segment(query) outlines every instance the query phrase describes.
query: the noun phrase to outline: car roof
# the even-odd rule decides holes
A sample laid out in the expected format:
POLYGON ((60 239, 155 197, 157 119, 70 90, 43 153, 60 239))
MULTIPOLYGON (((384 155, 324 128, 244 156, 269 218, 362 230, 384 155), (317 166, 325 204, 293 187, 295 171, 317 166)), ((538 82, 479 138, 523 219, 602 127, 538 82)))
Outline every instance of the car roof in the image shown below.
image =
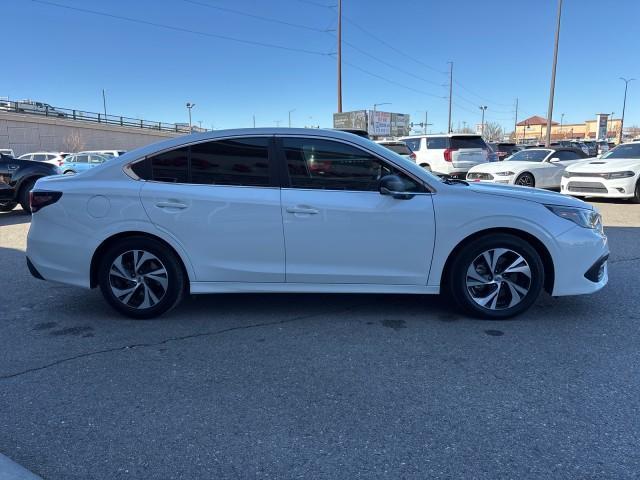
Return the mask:
POLYGON ((443 133, 439 134, 420 134, 400 137, 400 140, 404 139, 415 138, 422 138, 443 137, 458 137, 462 136, 471 137, 481 137, 481 134, 463 133, 443 133))

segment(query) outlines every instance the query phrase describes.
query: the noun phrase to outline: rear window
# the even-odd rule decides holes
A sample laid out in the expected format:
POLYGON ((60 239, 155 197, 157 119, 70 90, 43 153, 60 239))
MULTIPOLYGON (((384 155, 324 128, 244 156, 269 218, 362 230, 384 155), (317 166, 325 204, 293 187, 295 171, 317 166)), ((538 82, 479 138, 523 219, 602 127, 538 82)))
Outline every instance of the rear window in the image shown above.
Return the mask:
POLYGON ((419 138, 409 138, 411 139, 407 139, 403 140, 406 145, 413 151, 417 151, 420 149, 420 145, 421 139, 419 138))
POLYGON ((398 154, 403 155, 410 155, 411 151, 407 145, 405 144, 397 143, 399 144, 382 144, 384 147, 398 154))
POLYGON ((445 149, 449 148, 449 141, 448 137, 430 137, 426 139, 427 145, 427 149, 445 149))
POLYGON ((451 139, 451 148, 458 149, 485 149, 487 148, 486 144, 483 139, 479 136, 452 136, 451 139))

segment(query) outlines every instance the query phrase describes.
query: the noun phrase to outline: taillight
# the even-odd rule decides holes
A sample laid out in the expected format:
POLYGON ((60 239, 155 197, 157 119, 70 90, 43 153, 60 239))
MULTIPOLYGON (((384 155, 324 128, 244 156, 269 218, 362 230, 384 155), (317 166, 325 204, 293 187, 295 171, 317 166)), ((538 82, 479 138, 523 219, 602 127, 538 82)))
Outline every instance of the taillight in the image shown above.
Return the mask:
POLYGON ((44 191, 30 191, 30 204, 31 212, 34 213, 46 206, 53 204, 59 200, 62 196, 62 192, 44 191))
POLYGON ((417 158, 415 153, 413 151, 409 156, 409 157, 412 161, 416 162, 416 158, 417 158))
POLYGON ((61 159, 57 161, 58 163, 58 167, 61 167, 63 165, 64 161, 64 159, 61 159))
POLYGON ((452 152, 459 150, 456 148, 448 148, 444 150, 444 160, 447 162, 452 162, 452 152))

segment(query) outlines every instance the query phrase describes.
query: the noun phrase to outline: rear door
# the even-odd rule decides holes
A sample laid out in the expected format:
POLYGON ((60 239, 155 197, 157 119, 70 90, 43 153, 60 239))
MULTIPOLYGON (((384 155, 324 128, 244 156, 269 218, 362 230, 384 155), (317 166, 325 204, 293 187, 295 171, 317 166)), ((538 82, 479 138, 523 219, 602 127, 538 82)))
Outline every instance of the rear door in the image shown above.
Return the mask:
POLYGON ((284 242, 280 204, 280 189, 276 177, 277 173, 270 160, 272 148, 272 136, 256 136, 213 140, 175 149, 155 155, 133 169, 142 178, 149 179, 142 184, 141 199, 149 218, 158 228, 181 244, 190 257, 197 282, 285 282, 284 242))
POLYGON ((488 148, 481 136, 466 135, 454 136, 450 137, 450 144, 452 163, 457 170, 465 171, 474 166, 488 161, 488 148))
POLYGON ((286 165, 282 193, 282 212, 286 249, 286 278, 288 283, 409 285, 426 285, 435 235, 434 213, 431 196, 422 185, 389 163, 354 145, 334 140, 309 137, 285 137, 280 139, 282 156, 286 165), (378 184, 381 177, 391 173, 398 174, 416 195, 408 199, 397 199, 379 193, 378 184))

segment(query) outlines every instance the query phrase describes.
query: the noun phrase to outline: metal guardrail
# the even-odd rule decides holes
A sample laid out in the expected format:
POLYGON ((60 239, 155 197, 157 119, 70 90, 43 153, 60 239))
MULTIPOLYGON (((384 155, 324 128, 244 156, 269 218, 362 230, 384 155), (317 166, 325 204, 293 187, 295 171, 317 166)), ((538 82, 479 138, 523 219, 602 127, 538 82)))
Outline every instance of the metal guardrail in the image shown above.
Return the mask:
POLYGON ((133 118, 113 115, 106 115, 102 113, 89 112, 80 110, 55 107, 39 102, 32 102, 5 100, 0 100, 0 111, 29 114, 57 118, 63 118, 69 120, 74 120, 126 127, 131 127, 178 133, 190 133, 189 126, 133 118))

